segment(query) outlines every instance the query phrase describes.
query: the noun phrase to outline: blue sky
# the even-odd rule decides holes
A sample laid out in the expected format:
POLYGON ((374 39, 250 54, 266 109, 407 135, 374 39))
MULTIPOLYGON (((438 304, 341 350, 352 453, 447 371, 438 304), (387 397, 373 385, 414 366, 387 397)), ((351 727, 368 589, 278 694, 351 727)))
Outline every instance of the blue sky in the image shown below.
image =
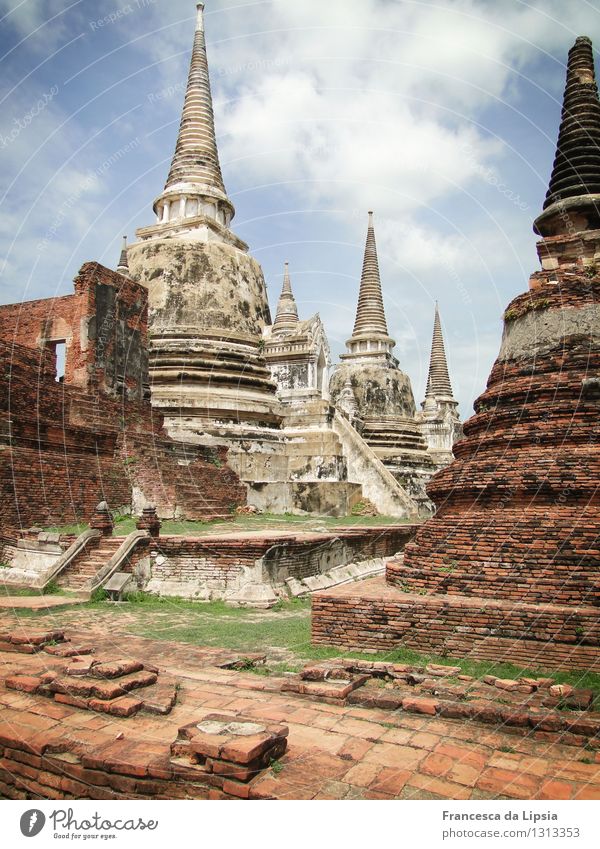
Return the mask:
MULTIPOLYGON (((402 369, 410 375, 418 404, 424 396, 435 299, 439 301, 454 388, 465 418, 483 388, 501 341, 501 313, 538 266, 532 224, 542 205, 554 155, 568 49, 578 34, 600 39, 600 10, 584 0, 412 2, 408 0, 270 0, 259 2, 207 1, 205 17, 222 171, 237 212, 232 227, 263 266, 273 310, 281 285, 284 260, 288 260, 302 318, 319 311, 329 334, 334 364, 352 328, 369 209, 374 208, 387 319, 402 369)), ((194 29, 195 4, 189 0, 80 0, 0 0, 0 303, 70 293, 72 280, 83 261, 96 260, 115 267, 122 235, 153 222, 152 203, 164 184, 176 137, 194 29)))

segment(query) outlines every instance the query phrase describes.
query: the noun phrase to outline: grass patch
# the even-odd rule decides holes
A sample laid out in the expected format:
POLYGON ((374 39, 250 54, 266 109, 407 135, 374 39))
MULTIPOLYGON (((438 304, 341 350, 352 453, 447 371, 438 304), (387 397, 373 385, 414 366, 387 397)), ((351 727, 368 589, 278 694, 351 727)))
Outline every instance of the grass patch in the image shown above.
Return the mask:
MULTIPOLYGON (((326 528, 353 526, 383 527, 400 524, 406 524, 409 520, 382 516, 358 516, 350 515, 344 517, 282 515, 265 513, 236 516, 230 521, 201 522, 193 521, 163 520, 160 533, 164 536, 191 535, 203 535, 211 533, 245 532, 254 530, 285 529, 288 525, 297 528, 305 526, 308 531, 318 526, 326 528)), ((129 516, 115 518, 114 536, 126 536, 136 530, 136 518, 129 516)), ((79 535, 88 528, 88 524, 72 524, 43 529, 47 532, 58 533, 65 535, 79 535)))
MULTIPOLYGON (((282 648, 304 657, 309 657, 310 639, 310 621, 305 611, 294 606, 293 613, 280 616, 259 617, 255 615, 249 618, 248 610, 239 608, 227 608, 221 601, 205 604, 179 602, 175 606, 176 610, 187 613, 184 622, 173 621, 173 609, 169 614, 169 621, 141 622, 130 629, 137 635, 158 639, 163 639, 199 645, 221 647, 243 652, 267 652, 273 648, 282 648)), ((152 605, 144 604, 150 610, 152 605)))
POLYGON ((0 596, 9 597, 37 597, 49 595, 73 595, 62 588, 53 579, 43 588, 19 587, 15 587, 5 583, 0 583, 0 596))
POLYGON ((91 602, 84 606, 94 606, 95 604, 104 603, 108 599, 108 595, 107 591, 102 588, 98 588, 93 591, 91 595, 91 602))
POLYGON ((63 590, 54 579, 49 581, 43 589, 42 592, 43 595, 58 595, 62 594, 63 590))
POLYGON ((514 664, 456 658, 425 654, 401 646, 391 652, 364 653, 311 644, 310 599, 297 599, 282 601, 268 611, 231 607, 220 601, 206 603, 179 598, 159 597, 140 592, 128 594, 128 604, 113 606, 106 602, 106 593, 100 589, 94 593, 91 601, 70 608, 59 615, 54 611, 18 611, 18 617, 41 619, 50 615, 64 627, 76 627, 69 623, 84 611, 94 612, 103 621, 121 633, 200 646, 220 647, 238 652, 243 656, 255 652, 267 654, 268 667, 259 666, 246 670, 258 675, 277 675, 299 671, 306 662, 326 660, 334 658, 357 659, 424 666, 430 663, 460 667, 460 672, 478 680, 487 674, 510 679, 522 677, 552 677, 556 682, 593 690, 600 708, 600 674, 576 670, 562 672, 550 670, 525 668, 514 664))
POLYGON ((23 588, 17 588, 3 583, 0 587, 0 595, 6 597, 38 597, 43 594, 39 589, 23 588))

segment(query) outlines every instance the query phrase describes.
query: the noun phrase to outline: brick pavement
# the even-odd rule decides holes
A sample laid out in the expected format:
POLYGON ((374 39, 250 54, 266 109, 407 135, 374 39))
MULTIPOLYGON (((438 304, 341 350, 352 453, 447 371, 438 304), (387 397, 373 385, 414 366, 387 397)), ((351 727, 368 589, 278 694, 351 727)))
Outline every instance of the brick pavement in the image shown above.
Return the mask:
MULTIPOLYGON (((130 637, 121 646, 131 658, 142 650, 144 657, 181 680, 177 703, 168 717, 138 715, 125 719, 87 712, 24 693, 5 689, 3 679, 19 670, 34 673, 44 661, 39 655, 0 654, 0 746, 19 737, 33 742, 45 734, 73 738, 93 758, 95 747, 113 746, 116 758, 131 759, 134 745, 137 765, 161 760, 161 780, 102 772, 104 784, 93 773, 99 773, 74 764, 52 791, 59 798, 164 798, 223 798, 221 791, 200 791, 197 785, 176 786, 165 760, 180 728, 218 711, 253 718, 258 721, 284 723, 289 729, 289 746, 276 771, 268 769, 249 783, 248 798, 303 799, 476 799, 499 798, 534 799, 600 799, 600 753, 466 721, 356 706, 324 703, 281 690, 283 681, 218 667, 213 664, 235 658, 235 653, 130 637)), ((17 775, 11 775, 33 798, 45 792, 36 779, 36 766, 28 766, 26 754, 17 775)), ((5 774, 0 780, 0 793, 15 791, 5 774)), ((56 772, 42 772, 48 781, 56 783, 56 772)), ((114 649, 115 636, 106 635, 106 645, 114 649)))

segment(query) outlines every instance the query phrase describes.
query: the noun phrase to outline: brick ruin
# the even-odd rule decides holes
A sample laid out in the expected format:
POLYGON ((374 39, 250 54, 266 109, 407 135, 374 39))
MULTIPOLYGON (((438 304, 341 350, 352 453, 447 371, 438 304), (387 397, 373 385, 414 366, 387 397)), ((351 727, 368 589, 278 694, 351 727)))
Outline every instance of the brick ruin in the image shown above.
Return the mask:
MULTIPOLYGON (((557 155, 543 212, 535 222, 541 268, 505 311, 502 347, 463 436, 448 370, 437 306, 426 398, 418 414, 409 377, 400 370, 386 323, 372 220, 369 229, 354 332, 328 390, 329 347, 319 316, 300 322, 287 268, 277 314, 272 326, 262 271, 229 227, 234 211, 223 184, 214 132, 201 4, 178 147, 165 189, 155 203, 156 224, 138 232, 139 243, 122 251, 117 272, 92 262, 81 266, 71 295, 0 307, 0 560, 9 559, 2 586, 45 588, 52 582, 78 602, 103 585, 119 600, 125 589, 268 609, 281 598, 313 595, 312 643, 370 652, 404 647, 421 653, 511 662, 525 667, 600 672, 600 109, 590 39, 578 38, 570 53, 557 155), (193 536, 161 534, 161 518, 225 520, 249 500, 264 509, 342 513, 370 494, 382 512, 404 517, 429 509, 423 486, 436 468, 425 492, 438 510, 425 524, 193 536), (108 507, 140 517, 135 533, 119 538, 108 507), (89 523, 82 535, 51 533, 36 526, 89 523), (198 155, 197 121, 204 127, 198 155)), ((307 665, 301 672, 267 676, 247 674, 265 656, 142 637, 89 619, 75 636, 10 623, 12 612, 0 628, 0 797, 7 799, 174 799, 377 798, 599 798, 600 722, 593 691, 538 674, 513 679, 462 674, 461 667, 424 661, 421 666, 343 657, 307 665)))
POLYGON ((151 407, 149 399, 147 351, 147 290, 131 280, 94 262, 80 268, 73 295, 0 307, 0 515, 3 529, 88 521, 99 501, 106 500, 114 510, 141 512, 148 502, 156 505, 162 517, 215 518, 232 516, 232 509, 245 502, 245 488, 226 464, 226 449, 207 449, 175 442, 164 432, 162 415, 151 407), (57 345, 65 344, 64 374, 57 380, 57 345))
POLYGON ((437 514, 422 526, 402 557, 387 564, 387 585, 376 583, 315 596, 313 612, 313 641, 320 643, 388 648, 401 644, 440 654, 462 653, 552 667, 599 668, 600 624, 600 492, 600 394, 598 377, 600 369, 600 157, 600 109, 590 39, 579 38, 570 52, 565 97, 557 155, 544 211, 535 223, 542 271, 532 274, 529 291, 515 298, 505 312, 502 346, 484 392, 475 403, 476 414, 464 425, 464 439, 455 446, 456 460, 433 478, 427 490, 437 507, 437 514))
MULTIPOLYGON (((160 518, 203 520, 229 519, 247 499, 247 489, 228 464, 228 448, 175 441, 165 432, 163 415, 150 404, 148 382, 147 289, 129 278, 126 253, 122 255, 117 273, 95 263, 84 264, 76 279, 73 295, 0 307, 0 463, 2 560, 11 566, 3 571, 4 586, 43 588, 50 582, 86 597, 115 573, 132 577, 128 588, 207 601, 219 597, 233 604, 270 607, 286 592, 286 579, 298 582, 292 590, 300 594, 308 591, 301 581, 314 578, 325 587, 383 568, 383 559, 399 551, 415 530, 409 524, 389 529, 335 529, 329 534, 265 534, 264 539, 212 537, 159 536, 160 518), (109 509, 142 517, 132 538, 115 535, 109 509), (50 533, 43 528, 89 522, 90 528, 79 535, 50 533), (65 345, 64 374, 59 375, 57 345, 65 345)), ((348 503, 341 503, 339 487, 329 493, 324 480, 316 509, 327 493, 333 508, 348 513, 361 491, 358 485, 349 485, 348 503)), ((306 447, 300 446, 294 460, 299 490, 306 486, 303 469, 312 462, 306 447)))

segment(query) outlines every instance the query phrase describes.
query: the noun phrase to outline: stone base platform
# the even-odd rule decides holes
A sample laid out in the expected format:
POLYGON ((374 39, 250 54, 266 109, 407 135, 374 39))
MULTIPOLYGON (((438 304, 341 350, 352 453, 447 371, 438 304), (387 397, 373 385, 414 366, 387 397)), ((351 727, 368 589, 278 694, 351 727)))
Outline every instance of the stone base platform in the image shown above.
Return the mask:
MULTIPOLYGON (((390 557, 401 552, 414 535, 418 525, 405 523, 376 526, 343 526, 326 528, 315 518, 313 527, 308 530, 283 523, 281 529, 206 534, 202 536, 164 536, 139 539, 133 552, 120 571, 133 574, 128 590, 137 589, 165 597, 174 596, 201 601, 223 600, 232 605, 265 608, 273 606, 283 597, 296 594, 290 586, 313 578, 317 586, 304 587, 305 591, 359 578, 377 562, 378 569, 390 557)), ((79 603, 89 595, 89 586, 126 538, 112 537, 105 540, 106 549, 85 550, 57 577, 61 584, 78 593, 72 603, 79 603), (88 589, 86 593, 82 580, 87 582, 88 589)), ((26 586, 39 587, 44 573, 39 571, 39 565, 20 559, 17 568, 1 569, 0 590, 26 586)), ((23 597, 23 604, 6 598, 4 607, 43 609, 52 605, 51 596, 23 597)), ((68 603, 64 597, 57 597, 57 606, 68 603)), ((9 549, 6 545, 5 556, 10 560, 9 549)))
POLYGON ((314 644, 331 645, 360 650, 390 651, 401 646, 425 653, 505 662, 537 669, 576 669, 600 671, 600 613, 597 608, 518 603, 460 595, 421 595, 403 591, 386 583, 385 578, 374 578, 355 584, 342 586, 313 595, 312 620, 312 640, 314 644))
MULTIPOLYGON (((163 537, 149 542, 147 568, 137 569, 139 588, 164 596, 180 596, 202 601, 221 599, 232 605, 255 607, 271 607, 288 594, 288 582, 331 574, 332 569, 379 558, 387 558, 402 550, 415 533, 416 525, 399 524, 379 527, 345 526, 308 532, 291 530, 252 532, 195 537, 163 537)), ((348 579, 341 575, 340 581, 348 579)))

